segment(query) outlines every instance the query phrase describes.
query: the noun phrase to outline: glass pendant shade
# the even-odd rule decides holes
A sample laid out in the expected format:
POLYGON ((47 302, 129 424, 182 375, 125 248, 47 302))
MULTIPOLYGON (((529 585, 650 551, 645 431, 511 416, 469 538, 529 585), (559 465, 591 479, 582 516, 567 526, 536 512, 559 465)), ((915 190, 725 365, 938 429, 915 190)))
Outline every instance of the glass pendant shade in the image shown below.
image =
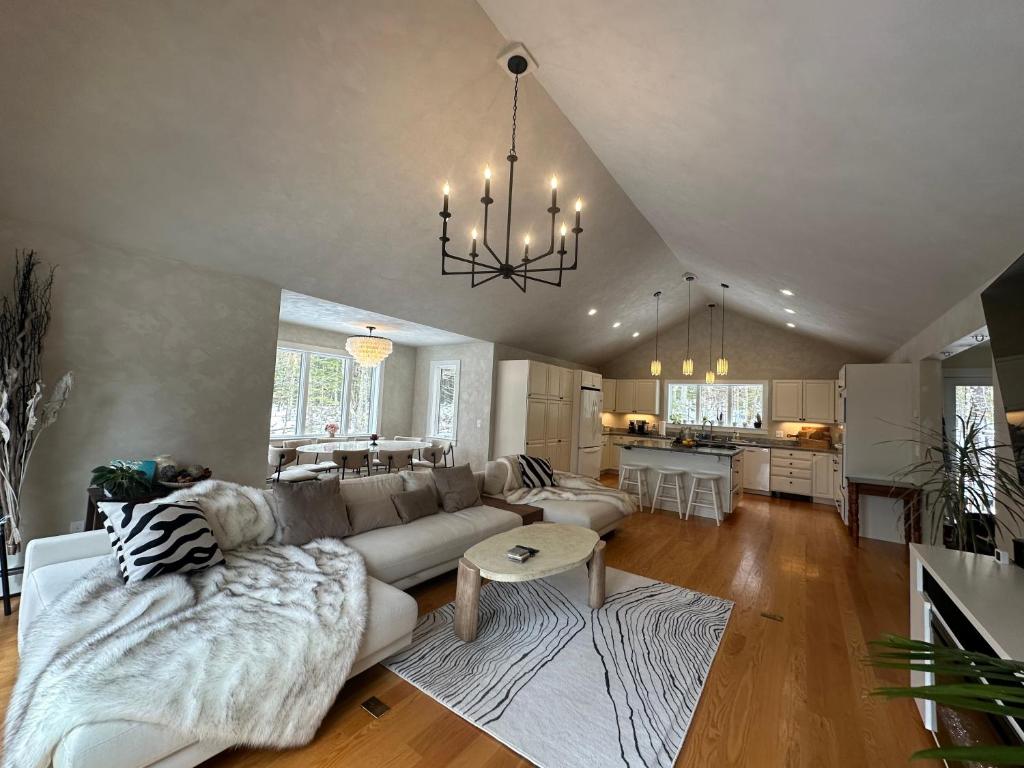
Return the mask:
POLYGON ((716 372, 718 376, 727 376, 729 369, 729 363, 727 358, 723 357, 719 357, 716 362, 716 372))
POLYGON ((373 337, 372 333, 375 327, 368 326, 370 333, 367 335, 350 337, 345 344, 346 351, 355 359, 357 363, 365 367, 376 367, 393 352, 393 345, 391 340, 380 337, 373 337))
POLYGON ((650 369, 651 375, 655 377, 660 376, 662 372, 662 364, 659 358, 651 361, 650 369))
POLYGON ((692 376, 694 369, 694 361, 690 358, 686 358, 682 363, 681 371, 682 375, 687 376, 692 376))
POLYGON ((650 372, 652 377, 659 377, 662 372, 662 364, 658 352, 660 324, 660 299, 661 291, 657 291, 654 295, 656 302, 656 326, 655 349, 655 353, 650 365, 650 372))
POLYGON ((708 370, 705 375, 705 384, 712 384, 715 382, 716 374, 712 371, 708 370))

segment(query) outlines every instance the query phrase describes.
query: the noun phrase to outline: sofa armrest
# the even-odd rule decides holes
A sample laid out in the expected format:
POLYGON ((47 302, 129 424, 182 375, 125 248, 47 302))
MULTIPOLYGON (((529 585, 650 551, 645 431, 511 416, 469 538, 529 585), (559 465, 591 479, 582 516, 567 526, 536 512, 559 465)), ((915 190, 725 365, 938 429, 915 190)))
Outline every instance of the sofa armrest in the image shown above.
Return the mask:
POLYGON ((26 546, 24 565, 24 578, 28 577, 34 570, 48 565, 110 554, 112 550, 107 532, 103 529, 92 531, 35 539, 26 546))

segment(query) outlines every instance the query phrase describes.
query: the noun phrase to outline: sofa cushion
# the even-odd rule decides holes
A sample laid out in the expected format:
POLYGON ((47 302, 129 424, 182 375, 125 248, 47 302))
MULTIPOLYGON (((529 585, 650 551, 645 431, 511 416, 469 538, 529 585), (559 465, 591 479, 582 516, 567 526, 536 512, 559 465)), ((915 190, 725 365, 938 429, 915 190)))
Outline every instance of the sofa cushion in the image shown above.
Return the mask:
POLYGON ((379 498, 389 498, 391 494, 401 492, 406 489, 402 477, 395 473, 384 473, 365 477, 348 479, 340 481, 341 492, 347 504, 354 502, 373 500, 379 498))
POLYGON ((486 506, 476 506, 453 513, 440 513, 416 520, 403 526, 375 530, 349 537, 344 541, 363 556, 369 574, 389 584, 430 568, 459 559, 468 548, 490 536, 523 525, 519 514, 486 506))
POLYGON ((423 488, 430 488, 435 497, 436 505, 439 509, 442 506, 440 493, 438 491, 432 472, 424 471, 402 470, 397 474, 402 478, 405 491, 411 491, 423 488))
POLYGON ((418 607, 414 598, 408 594, 377 579, 370 577, 367 581, 367 596, 368 612, 366 629, 361 640, 356 662, 377 652, 412 632, 418 618, 418 607))
POLYGON ((223 555, 200 505, 196 502, 159 500, 154 502, 101 502, 98 506, 112 526, 121 544, 128 582, 135 582, 165 574, 196 571, 224 564, 223 555))
POLYGON ((490 496, 502 496, 504 493, 504 488, 508 473, 508 467, 504 462, 498 461, 489 461, 485 466, 484 475, 485 475, 483 492, 490 496))
POLYGON ((341 492, 346 503, 352 534, 358 534, 380 528, 401 525, 402 521, 391 499, 391 495, 403 492, 404 485, 399 475, 391 473, 340 481, 341 492))
POLYGON ((536 503, 543 508, 543 518, 545 522, 580 526, 599 531, 623 519, 623 516, 614 505, 601 501, 585 501, 549 500, 545 499, 536 503))
POLYGON ((450 513, 480 505, 480 493, 476 478, 469 464, 464 464, 456 467, 446 468, 435 468, 431 470, 445 511, 450 513))
POLYGON ((434 514, 438 512, 435 492, 427 486, 418 489, 391 495, 391 499, 403 523, 408 523, 420 518, 434 514))
POLYGON ((322 482, 293 484, 275 484, 275 502, 272 506, 277 524, 276 540, 283 544, 302 545, 320 537, 343 538, 352 533, 345 501, 341 494, 338 475, 322 482))

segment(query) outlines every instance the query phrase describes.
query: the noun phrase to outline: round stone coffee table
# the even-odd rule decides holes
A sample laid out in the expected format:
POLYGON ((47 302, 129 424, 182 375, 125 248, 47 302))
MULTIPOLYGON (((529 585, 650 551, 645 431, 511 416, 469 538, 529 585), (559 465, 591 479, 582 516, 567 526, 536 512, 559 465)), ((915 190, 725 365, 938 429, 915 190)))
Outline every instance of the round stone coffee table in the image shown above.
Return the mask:
POLYGON ((459 561, 455 614, 455 634, 466 643, 476 639, 479 616, 479 596, 482 577, 494 581, 519 582, 542 578, 564 572, 589 562, 589 605, 593 608, 602 607, 605 596, 604 543, 595 531, 580 526, 538 523, 497 534, 471 547, 459 561), (538 554, 521 563, 508 559, 506 552, 517 544, 539 550, 538 554))

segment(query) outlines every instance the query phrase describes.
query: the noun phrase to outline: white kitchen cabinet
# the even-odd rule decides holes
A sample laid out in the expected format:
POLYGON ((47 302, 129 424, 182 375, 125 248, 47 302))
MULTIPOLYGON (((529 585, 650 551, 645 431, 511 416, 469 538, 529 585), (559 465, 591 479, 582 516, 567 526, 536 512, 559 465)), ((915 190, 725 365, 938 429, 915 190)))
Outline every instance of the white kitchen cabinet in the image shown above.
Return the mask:
POLYGON ((802 419, 803 380, 773 380, 772 385, 772 408, 771 419, 778 421, 798 421, 802 419))
POLYGON ((549 442, 543 441, 534 441, 526 443, 524 453, 529 456, 549 460, 550 455, 548 450, 549 442))
POLYGON ((527 396, 539 398, 547 397, 548 389, 547 379, 549 366, 543 363, 532 361, 528 361, 528 385, 527 396))
POLYGON ((549 457, 548 460, 553 470, 568 472, 570 468, 570 444, 567 442, 561 442, 549 443, 548 448, 549 457))
POLYGON ((771 418, 776 421, 803 421, 815 423, 834 423, 836 419, 836 380, 772 380, 772 409, 771 418))
POLYGON ((527 402, 527 415, 525 440, 529 443, 542 441, 546 438, 545 429, 545 420, 546 410, 548 403, 543 400, 533 398, 529 398, 527 402))
POLYGON ((616 387, 617 381, 613 379, 602 379, 601 383, 602 397, 602 409, 606 412, 616 411, 616 387))
POLYGON ((634 409, 637 413, 658 415, 660 379, 650 379, 648 380, 635 380, 634 383, 635 392, 634 397, 634 409))
POLYGON ((547 401, 545 404, 545 417, 544 438, 548 441, 558 441, 560 403, 557 401, 547 401))
POLYGON ((635 412, 636 380, 618 380, 616 384, 615 411, 620 412, 635 412))
POLYGON ((557 399, 560 395, 561 377, 561 367, 550 365, 546 365, 546 393, 548 397, 557 399))
POLYGON ((812 496, 812 480, 813 464, 811 452, 788 449, 779 449, 771 448, 770 452, 771 462, 771 472, 770 487, 772 492, 783 492, 807 496, 812 496))
POLYGON ((836 384, 835 380, 803 380, 803 402, 802 417, 804 421, 823 423, 833 423, 835 419, 835 400, 836 384))
POLYGON ((572 401, 563 401, 557 402, 557 422, 556 439, 567 444, 571 441, 572 425, 572 401))
POLYGON ((833 454, 814 452, 812 456, 811 479, 811 496, 816 499, 833 499, 833 479, 834 473, 833 454))
POLYGON ((559 380, 558 390, 557 394, 560 400, 565 401, 572 402, 573 396, 573 374, 572 370, 565 368, 558 368, 559 380))
POLYGON ((599 389, 602 389, 602 378, 600 374, 586 371, 581 371, 581 386, 599 389))

